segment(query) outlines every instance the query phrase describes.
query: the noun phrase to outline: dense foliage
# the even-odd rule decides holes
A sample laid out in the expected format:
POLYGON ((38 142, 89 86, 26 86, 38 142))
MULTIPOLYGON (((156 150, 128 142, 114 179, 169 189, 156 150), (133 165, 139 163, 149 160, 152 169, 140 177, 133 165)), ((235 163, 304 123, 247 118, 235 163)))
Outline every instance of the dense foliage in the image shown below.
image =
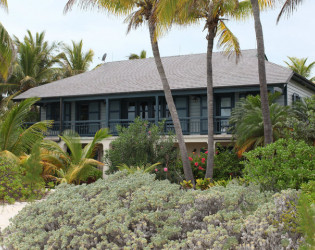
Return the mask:
POLYGON ((3 202, 13 203, 17 200, 25 200, 37 198, 41 197, 44 192, 44 187, 42 179, 39 180, 39 174, 29 173, 26 178, 25 172, 25 168, 20 165, 0 157, 0 201, 3 202), (29 178, 33 179, 32 183, 29 182, 29 178))
POLYGON ((106 151, 105 160, 110 165, 109 172, 112 173, 118 170, 118 166, 125 164, 129 166, 141 166, 152 165, 160 161, 161 165, 158 169, 167 167, 169 172, 173 170, 176 164, 178 153, 174 145, 174 136, 169 134, 169 135, 164 134, 164 124, 160 122, 159 126, 154 125, 138 118, 128 127, 124 127, 118 126, 118 138, 112 142, 112 148, 106 151))
POLYGON ((295 203, 297 199, 297 191, 289 190, 273 195, 269 192, 261 193, 258 187, 252 185, 245 187, 232 182, 227 187, 217 186, 205 191, 191 190, 186 191, 181 189, 179 185, 163 181, 155 180, 155 176, 138 172, 132 175, 122 172, 109 176, 107 180, 100 180, 87 186, 62 185, 45 200, 26 207, 13 219, 12 223, 3 233, 3 246, 13 249, 35 249, 39 248, 60 249, 68 248, 75 249, 83 248, 112 249, 141 249, 145 248, 166 249, 227 249, 231 248, 238 249, 258 248, 263 249, 275 249, 281 246, 289 249, 296 248, 300 239, 300 234, 288 227, 295 217, 295 203), (290 220, 283 216, 290 214, 290 220))
MULTIPOLYGON (((238 151, 239 156, 241 156, 243 152, 250 150, 259 146, 264 146, 264 126, 262 113, 261 106, 261 99, 259 95, 255 96, 250 95, 246 97, 248 98, 243 98, 238 102, 233 110, 229 121, 231 126, 231 131, 236 140, 236 147, 238 151)), ((272 125, 273 139, 274 141, 284 136, 284 128, 286 127, 285 123, 287 119, 288 115, 288 106, 282 106, 273 102, 279 97, 279 93, 276 93, 269 95, 269 102, 270 116, 272 125)))
POLYGON ((105 138, 109 137, 108 130, 104 128, 97 131, 94 136, 92 141, 86 145, 87 146, 82 147, 81 138, 77 132, 69 130, 64 131, 62 136, 59 136, 66 145, 70 153, 64 151, 56 142, 48 140, 42 141, 41 146, 47 150, 50 155, 50 159, 47 160, 53 164, 51 165, 56 165, 56 164, 61 166, 58 172, 59 178, 58 177, 59 182, 62 182, 79 184, 82 182, 86 182, 92 179, 98 179, 101 172, 94 169, 104 164, 94 159, 93 159, 98 142, 99 143, 105 138))
MULTIPOLYGON (((234 177, 241 177, 242 173, 243 165, 241 164, 241 160, 237 155, 234 149, 228 147, 224 147, 219 145, 216 149, 214 160, 214 167, 213 180, 226 180, 230 179, 234 177)), ((208 152, 206 151, 199 154, 193 153, 189 158, 194 175, 195 179, 199 179, 199 178, 203 179, 205 176, 205 171, 207 162, 208 152)))
POLYGON ((272 190, 280 190, 290 188, 299 189, 303 183, 311 180, 315 180, 315 147, 309 146, 303 141, 296 141, 292 139, 284 140, 286 139, 281 139, 264 147, 259 147, 249 152, 244 154, 246 159, 244 163, 245 165, 244 172, 245 178, 260 185, 263 189, 272 190))
POLYGON ((300 101, 295 102, 292 107, 291 115, 288 119, 287 124, 291 128, 290 132, 290 136, 297 140, 303 140, 311 145, 315 145, 315 95, 311 96, 313 97, 305 98, 300 101))

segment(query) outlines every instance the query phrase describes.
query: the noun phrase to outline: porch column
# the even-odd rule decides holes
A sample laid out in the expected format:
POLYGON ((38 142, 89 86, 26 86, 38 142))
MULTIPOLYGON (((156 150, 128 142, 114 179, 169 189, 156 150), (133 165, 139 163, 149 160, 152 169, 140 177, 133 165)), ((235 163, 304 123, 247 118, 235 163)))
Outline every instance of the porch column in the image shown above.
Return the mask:
POLYGON ((59 134, 62 134, 63 130, 63 111, 64 107, 63 103, 63 99, 64 98, 60 97, 60 129, 59 134))
POLYGON ((105 119, 105 127, 108 128, 109 126, 109 98, 104 99, 106 100, 106 104, 105 119))
POLYGON ((155 97, 155 108, 156 106, 155 111, 155 124, 158 125, 159 119, 158 114, 159 116, 159 98, 157 94, 155 97))

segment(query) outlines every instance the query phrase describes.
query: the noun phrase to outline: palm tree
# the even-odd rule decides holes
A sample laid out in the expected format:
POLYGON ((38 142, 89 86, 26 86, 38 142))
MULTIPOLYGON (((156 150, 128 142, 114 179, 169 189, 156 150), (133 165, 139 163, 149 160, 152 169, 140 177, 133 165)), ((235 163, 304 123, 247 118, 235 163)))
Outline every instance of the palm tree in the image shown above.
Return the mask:
MULTIPOLYGON (((173 121, 175 131, 177 138, 183 164, 184 171, 186 179, 191 180, 194 184, 194 179, 188 156, 187 150, 184 139, 180 122, 169 84, 165 72, 160 55, 157 38, 163 29, 157 17, 157 13, 160 1, 156 0, 85 0, 81 0, 80 3, 83 8, 93 6, 99 7, 117 15, 128 15, 125 21, 128 25, 127 33, 133 28, 137 28, 145 23, 149 26, 149 31, 152 49, 156 64, 162 83, 166 101, 173 121)), ((76 1, 74 0, 69 0, 64 11, 68 11, 76 1)))
MULTIPOLYGON (((5 82, 10 74, 10 70, 12 62, 14 58, 14 49, 13 42, 8 33, 2 24, 0 22, 0 79, 2 78, 5 82)), ((8 10, 8 7, 7 0, 0 0, 0 7, 5 8, 3 9, 8 10)))
POLYGON ((89 143, 82 149, 81 139, 79 135, 75 132, 69 130, 64 132, 63 136, 59 136, 66 145, 70 152, 70 153, 65 152, 56 142, 48 140, 43 141, 41 146, 50 152, 51 158, 54 162, 58 162, 63 161, 65 167, 59 172, 61 176, 63 182, 71 183, 75 183, 79 184, 84 174, 92 168, 97 167, 104 164, 94 159, 93 158, 97 144, 101 142, 105 138, 109 137, 108 129, 100 129, 95 135, 93 141, 89 143))
MULTIPOLYGON (((232 114, 229 122, 232 128, 232 132, 236 139, 236 147, 238 151, 238 155, 241 156, 244 152, 254 148, 258 146, 263 146, 265 137, 264 136, 264 129, 262 112, 261 105, 261 99, 259 95, 255 96, 249 96, 240 100, 236 105, 232 112, 232 114)), ((288 107, 280 105, 274 102, 280 95, 276 93, 269 96, 269 103, 271 120, 272 124, 273 136, 272 140, 274 141, 284 136, 285 136, 286 121, 288 116, 288 107)))
POLYGON ((308 66, 306 63, 308 59, 309 58, 304 58, 288 57, 290 61, 291 62, 285 62, 290 69, 302 76, 310 80, 311 81, 315 81, 315 77, 311 77, 311 72, 315 65, 315 61, 310 63, 308 66))
POLYGON ((15 42, 18 48, 17 54, 18 52, 17 58, 13 65, 13 71, 11 76, 8 80, 8 84, 0 84, 0 88, 4 89, 10 94, 14 94, 16 95, 27 90, 32 87, 47 83, 53 80, 58 72, 57 68, 53 68, 54 64, 59 61, 59 55, 55 56, 53 54, 55 50, 57 45, 54 43, 50 45, 45 39, 45 32, 38 33, 37 32, 35 38, 28 29, 27 34, 22 42, 17 38, 15 36, 15 42))
POLYGON ((44 134, 51 125, 51 121, 44 121, 38 122, 26 128, 24 123, 32 107, 40 98, 31 98, 23 101, 16 105, 5 113, 1 115, 0 120, 0 151, 2 156, 9 152, 14 155, 18 157, 22 155, 30 152, 32 148, 36 143, 44 138, 44 134))
POLYGON ((82 73, 88 70, 89 67, 93 60, 94 53, 91 49, 88 51, 84 53, 82 49, 83 45, 83 41, 82 40, 77 43, 74 41, 72 41, 72 47, 68 45, 63 45, 62 50, 63 48, 63 52, 60 56, 60 61, 59 63, 62 69, 63 73, 63 77, 67 77, 82 73))
POLYGON ((7 80, 10 74, 11 70, 11 66, 14 59, 14 52, 15 52, 14 48, 14 44, 8 33, 2 24, 0 22, 0 80, 1 78, 5 81, 7 80))
MULTIPOLYGON (((272 143, 273 139, 272 131, 272 127, 270 115, 267 86, 266 72, 265 63, 265 51, 263 33, 262 27, 260 19, 260 13, 259 4, 258 0, 251 0, 252 8, 254 17, 255 25, 256 38, 257 42, 258 60, 258 68, 260 88, 261 104, 262 113, 263 117, 264 131, 264 141, 265 145, 272 143)), ((273 0, 262 0, 260 4, 266 5, 270 5, 273 0)))
POLYGON ((246 16, 248 12, 248 1, 239 3, 235 0, 226 0, 222 1, 216 0, 186 0, 178 1, 178 5, 174 5, 172 0, 164 0, 162 5, 167 10, 172 8, 173 12, 170 16, 167 11, 160 11, 167 14, 160 19, 165 20, 170 25, 174 22, 183 25, 194 23, 199 23, 201 19, 205 21, 205 29, 207 29, 207 36, 206 38, 208 43, 207 50, 207 90, 208 124, 208 152, 206 178, 213 178, 214 154, 214 147, 213 104, 213 77, 212 60, 214 41, 215 37, 218 37, 218 46, 223 48, 224 52, 229 56, 235 53, 237 60, 241 53, 239 43, 237 39, 227 26, 225 21, 227 17, 231 17, 238 18, 246 16))
POLYGON ((278 23, 282 16, 286 14, 288 16, 292 14, 295 9, 296 9, 299 4, 302 4, 303 0, 286 0, 279 14, 277 19, 277 23, 278 23))
POLYGON ((146 58, 146 54, 147 54, 145 50, 142 50, 140 53, 140 55, 138 55, 134 53, 130 54, 128 58, 130 59, 128 60, 140 59, 144 59, 146 58))

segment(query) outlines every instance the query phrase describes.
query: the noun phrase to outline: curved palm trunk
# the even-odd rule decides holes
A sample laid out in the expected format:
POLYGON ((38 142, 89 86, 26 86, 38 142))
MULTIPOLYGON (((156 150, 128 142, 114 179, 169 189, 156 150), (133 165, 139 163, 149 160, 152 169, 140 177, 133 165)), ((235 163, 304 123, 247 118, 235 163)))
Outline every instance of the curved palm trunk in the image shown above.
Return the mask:
POLYGON ((172 95, 171 91, 164 69, 160 56, 158 44, 155 38, 155 26, 149 20, 149 27, 151 43, 153 53, 155 60, 156 65, 160 76, 163 87, 164 92, 166 101, 172 118, 177 138, 182 159, 184 172, 186 180, 190 180, 193 184, 195 183, 192 171, 188 157, 187 149, 185 144, 179 118, 177 112, 175 104, 172 95))
POLYGON ((207 38, 208 42, 207 51, 207 96, 208 118, 208 152, 207 165, 205 178, 213 178, 214 156, 214 133, 213 112, 213 72, 212 63, 213 47, 215 35, 215 30, 210 28, 208 34, 207 38))
POLYGON ((260 85, 261 106, 264 125, 264 141, 265 145, 269 144, 273 142, 272 127, 270 116, 268 97, 267 86, 266 74, 265 63, 265 54, 264 43, 263 32, 261 23, 260 18, 260 12, 258 2, 258 0, 251 0, 255 23, 256 38, 257 42, 258 60, 259 79, 260 85))

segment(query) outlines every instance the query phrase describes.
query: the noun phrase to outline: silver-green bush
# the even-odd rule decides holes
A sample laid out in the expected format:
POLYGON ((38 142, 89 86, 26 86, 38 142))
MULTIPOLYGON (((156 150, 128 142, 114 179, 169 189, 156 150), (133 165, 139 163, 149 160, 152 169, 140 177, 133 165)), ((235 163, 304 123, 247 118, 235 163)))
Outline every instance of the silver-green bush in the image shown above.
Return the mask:
POLYGON ((227 187, 217 186, 205 191, 183 190, 176 184, 171 184, 167 181, 157 181, 153 175, 138 173, 131 175, 122 172, 118 172, 105 180, 100 180, 93 184, 80 186, 62 185, 44 201, 27 206, 13 219, 12 224, 3 233, 2 243, 6 249, 248 249, 252 247, 256 249, 288 249, 297 248, 301 236, 296 232, 291 232, 286 223, 291 223, 290 219, 283 219, 285 215, 289 214, 291 219, 295 216, 294 204, 297 198, 297 192, 293 190, 284 191, 275 195, 269 192, 260 193, 258 186, 245 187, 232 182, 227 187))

